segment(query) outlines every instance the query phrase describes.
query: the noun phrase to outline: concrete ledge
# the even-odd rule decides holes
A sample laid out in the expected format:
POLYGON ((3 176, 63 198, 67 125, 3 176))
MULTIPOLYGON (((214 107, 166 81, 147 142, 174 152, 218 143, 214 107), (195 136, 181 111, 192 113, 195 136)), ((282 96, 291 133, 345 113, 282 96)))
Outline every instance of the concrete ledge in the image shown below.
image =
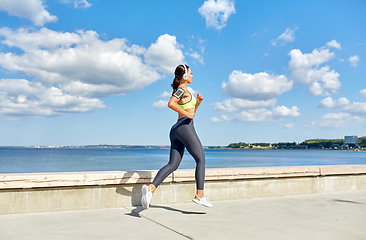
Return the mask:
POLYGON ((330 165, 326 166, 323 166, 319 168, 321 176, 340 175, 345 175, 352 174, 350 175, 359 174, 366 174, 366 165, 330 165))
MULTIPOLYGON (((150 183, 156 175, 158 171, 154 170, 149 171, 135 171, 131 172, 119 171, 91 172, 67 172, 45 173, 35 173, 13 174, 0 174, 0 189, 12 189, 35 188, 58 187, 94 186, 114 185, 125 184, 146 183, 150 183)), ((163 181, 166 182, 172 182, 172 174, 163 181)))
MULTIPOLYGON (((320 176, 320 168, 316 166, 296 166, 294 167, 274 167, 252 168, 226 168, 206 169, 205 179, 208 181, 236 180, 247 179, 260 179, 273 178, 296 177, 320 176)), ((187 170, 179 170, 173 173, 173 182, 178 182, 195 181, 194 170, 189 169, 187 170)), ((366 174, 366 168, 365 171, 366 174)))
MULTIPOLYGON (((96 186, 143 183, 150 183, 157 173, 157 170, 147 170, 145 171, 131 171, 133 172, 119 171, 91 172, 37 173, 11 174, 0 174, 0 189, 13 189, 34 188, 53 187, 96 186)), ((366 174, 366 165, 347 165, 343 166, 302 166, 280 167, 246 168, 224 168, 206 169, 206 181, 238 180, 243 179, 283 178, 286 177, 297 177, 320 176, 352 174, 366 174)), ((163 183, 176 182, 186 182, 195 181, 194 169, 182 169, 174 172, 165 179, 163 183)))
MULTIPOLYGON (((0 174, 0 214, 87 209, 114 208, 139 205, 141 197, 141 186, 152 181, 158 171, 138 171, 126 172, 122 171, 108 172, 43 173, 19 174, 0 174)), ((206 169, 205 193, 212 201, 266 197, 273 197, 315 193, 334 192, 356 190, 366 190, 366 165, 347 165, 345 166, 305 166, 283 167, 247 168, 217 169, 206 169)), ((171 174, 160 186, 155 193, 153 199, 153 204, 165 204, 190 202, 195 192, 194 168, 185 170, 178 170, 171 174)))

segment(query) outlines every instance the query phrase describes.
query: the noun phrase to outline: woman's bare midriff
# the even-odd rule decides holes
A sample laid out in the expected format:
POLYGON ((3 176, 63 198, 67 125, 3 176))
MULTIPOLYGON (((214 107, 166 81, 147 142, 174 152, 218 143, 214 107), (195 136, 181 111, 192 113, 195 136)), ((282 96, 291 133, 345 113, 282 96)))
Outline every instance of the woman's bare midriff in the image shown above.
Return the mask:
MULTIPOLYGON (((189 108, 184 110, 187 112, 192 113, 196 112, 195 111, 195 108, 189 108)), ((179 119, 181 118, 186 116, 183 115, 179 114, 178 120, 179 119)))

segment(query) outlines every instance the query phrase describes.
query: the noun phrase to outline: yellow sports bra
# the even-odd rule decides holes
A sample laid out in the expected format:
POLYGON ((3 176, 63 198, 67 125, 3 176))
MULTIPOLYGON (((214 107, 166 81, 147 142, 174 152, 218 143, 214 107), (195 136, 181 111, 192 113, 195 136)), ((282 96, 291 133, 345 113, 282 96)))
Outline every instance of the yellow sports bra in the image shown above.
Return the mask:
MULTIPOLYGON (((184 110, 191 108, 195 108, 196 104, 196 98, 188 91, 190 93, 191 97, 191 99, 187 102, 183 104, 179 104, 178 102, 179 107, 180 107, 184 110)), ((181 100, 183 97, 184 92, 185 92, 182 88, 178 88, 172 95, 176 97, 181 100)))
POLYGON ((196 104, 196 98, 188 91, 190 93, 191 97, 191 98, 187 103, 181 104, 178 103, 179 106, 184 110, 191 108, 195 108, 196 104))

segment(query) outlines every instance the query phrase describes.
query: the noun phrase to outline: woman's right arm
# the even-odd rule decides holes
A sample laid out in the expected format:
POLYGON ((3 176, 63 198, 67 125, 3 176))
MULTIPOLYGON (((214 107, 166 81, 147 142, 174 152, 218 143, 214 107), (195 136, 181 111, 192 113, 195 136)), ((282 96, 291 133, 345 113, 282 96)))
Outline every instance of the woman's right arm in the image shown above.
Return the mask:
POLYGON ((188 112, 184 110, 178 106, 178 101, 181 100, 177 98, 173 96, 172 96, 169 101, 168 106, 170 108, 174 111, 178 113, 179 115, 189 117, 187 118, 193 119, 195 115, 195 113, 188 112))

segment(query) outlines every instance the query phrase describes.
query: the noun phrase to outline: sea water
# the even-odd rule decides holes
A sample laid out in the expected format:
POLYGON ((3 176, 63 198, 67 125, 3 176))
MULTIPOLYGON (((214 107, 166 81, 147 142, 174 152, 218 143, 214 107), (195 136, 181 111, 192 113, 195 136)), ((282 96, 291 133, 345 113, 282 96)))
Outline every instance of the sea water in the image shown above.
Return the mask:
MULTIPOLYGON (((158 170, 168 162, 169 158, 169 149, 153 149, 143 148, 139 149, 133 148, 120 149, 60 148, 0 148, 0 173, 21 173, 44 172, 64 172, 87 171, 120 171, 143 170, 158 170)), ((226 168, 249 167, 286 166, 331 165, 366 164, 366 152, 362 151, 358 152, 351 151, 329 150, 227 150, 205 149, 206 163, 206 168, 226 168)), ((188 152, 185 152, 183 159, 178 169, 190 169, 195 168, 195 162, 188 152)))

